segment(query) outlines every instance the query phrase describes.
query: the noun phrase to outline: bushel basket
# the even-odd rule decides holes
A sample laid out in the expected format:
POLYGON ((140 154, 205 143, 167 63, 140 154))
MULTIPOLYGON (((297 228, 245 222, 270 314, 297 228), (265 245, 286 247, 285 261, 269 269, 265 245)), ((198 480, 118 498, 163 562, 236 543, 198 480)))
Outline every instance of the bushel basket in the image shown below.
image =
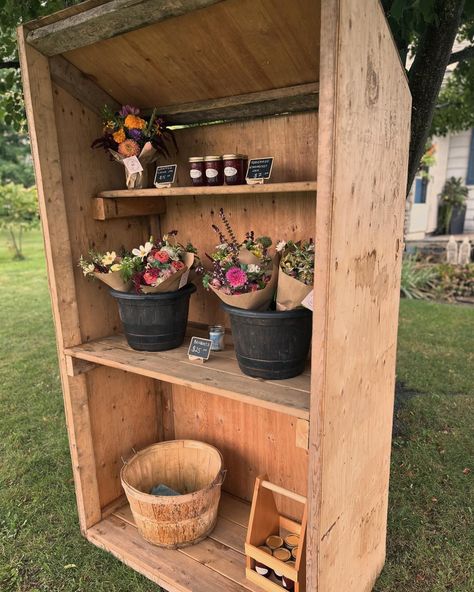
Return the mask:
POLYGON ((155 444, 135 454, 121 469, 121 482, 124 489, 138 530, 143 537, 152 544, 169 548, 176 548, 194 544, 202 540, 212 532, 216 524, 218 507, 224 473, 222 456, 216 448, 202 442, 189 440, 177 440, 155 444), (160 496, 150 495, 152 488, 159 484, 163 484, 182 495, 160 496))

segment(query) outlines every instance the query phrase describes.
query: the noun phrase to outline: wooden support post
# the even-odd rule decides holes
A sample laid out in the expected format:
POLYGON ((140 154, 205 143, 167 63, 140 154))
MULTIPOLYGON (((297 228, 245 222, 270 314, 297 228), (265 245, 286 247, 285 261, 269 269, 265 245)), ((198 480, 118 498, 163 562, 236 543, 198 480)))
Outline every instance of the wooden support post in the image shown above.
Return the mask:
POLYGON ((62 178, 56 128, 52 88, 48 59, 26 43, 24 30, 21 26, 18 31, 19 52, 21 64, 26 111, 29 125, 31 145, 35 167, 40 212, 42 221, 53 314, 55 324, 65 408, 80 524, 83 532, 102 518, 96 476, 95 458, 92 443, 86 381, 84 376, 69 378, 63 348, 81 343, 77 304, 75 296, 75 286, 62 183, 62 178), (60 277, 61 288, 57 283, 60 277))

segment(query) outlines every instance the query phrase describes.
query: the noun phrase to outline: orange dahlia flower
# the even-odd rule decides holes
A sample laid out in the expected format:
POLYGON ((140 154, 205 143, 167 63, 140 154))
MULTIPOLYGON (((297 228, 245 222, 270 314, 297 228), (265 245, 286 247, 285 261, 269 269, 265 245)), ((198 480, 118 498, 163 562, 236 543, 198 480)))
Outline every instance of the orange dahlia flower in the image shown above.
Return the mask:
POLYGON ((124 131, 122 127, 121 129, 114 133, 113 135, 113 139, 119 144, 125 141, 126 140, 126 136, 124 131))
POLYGON ((143 119, 135 115, 129 114, 125 119, 124 125, 128 128, 131 129, 144 129, 146 126, 146 121, 143 119))
POLYGON ((137 156, 140 154, 140 149, 139 144, 135 141, 131 139, 128 139, 119 144, 118 148, 118 152, 122 155, 126 157, 137 156))

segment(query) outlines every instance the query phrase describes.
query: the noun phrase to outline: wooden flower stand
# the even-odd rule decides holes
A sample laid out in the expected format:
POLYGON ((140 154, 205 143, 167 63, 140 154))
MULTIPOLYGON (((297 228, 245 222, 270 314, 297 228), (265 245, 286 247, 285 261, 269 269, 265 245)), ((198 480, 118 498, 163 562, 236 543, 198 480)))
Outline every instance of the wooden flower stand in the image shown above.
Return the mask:
POLYGON ((294 582, 294 592, 306 592, 306 583, 305 579, 307 510, 307 502, 306 498, 269 482, 266 475, 259 476, 256 480, 248 530, 245 546, 246 560, 246 574, 247 578, 268 592, 282 592, 282 586, 274 583, 255 571, 255 560, 280 573, 294 582), (267 537, 276 534, 282 536, 290 533, 299 535, 299 546, 294 568, 257 548, 265 543, 267 537), (279 514, 274 493, 290 498, 303 506, 302 519, 300 523, 279 514))
MULTIPOLYGON (((88 0, 19 28, 19 50, 45 248, 80 526, 83 536, 171 592, 259 592, 259 585, 246 577, 245 543, 255 479, 265 473, 269 482, 307 499, 307 548, 299 564, 298 587, 309 592, 369 592, 385 561, 390 454, 411 100, 406 78, 379 0, 88 0), (281 381, 256 380, 241 374, 231 344, 201 365, 187 359, 190 336, 206 336, 209 325, 230 325, 215 296, 199 286, 190 303, 187 341, 178 349, 155 353, 134 351, 126 344, 116 304, 105 284, 84 279, 77 260, 88 252, 130 249, 176 228, 181 243, 192 242, 201 254, 213 252, 216 238, 211 226, 222 206, 239 238, 248 230, 279 240, 315 239, 316 257, 311 361, 302 375, 281 381), (215 530, 201 543, 174 551, 152 546, 139 535, 120 482, 121 457, 155 443, 175 439, 197 440, 213 445, 222 453, 227 471, 215 530), (128 103, 149 116, 154 106, 174 129, 179 150, 159 165, 177 164, 176 183, 168 188, 125 189, 123 167, 90 146, 103 130, 101 111, 105 103, 115 110, 128 103), (188 158, 227 153, 274 158, 271 177, 265 184, 191 187, 188 158)), ((295 520, 302 507, 296 500, 281 495, 280 513, 295 520)), ((259 495, 275 494, 263 486, 259 495)))

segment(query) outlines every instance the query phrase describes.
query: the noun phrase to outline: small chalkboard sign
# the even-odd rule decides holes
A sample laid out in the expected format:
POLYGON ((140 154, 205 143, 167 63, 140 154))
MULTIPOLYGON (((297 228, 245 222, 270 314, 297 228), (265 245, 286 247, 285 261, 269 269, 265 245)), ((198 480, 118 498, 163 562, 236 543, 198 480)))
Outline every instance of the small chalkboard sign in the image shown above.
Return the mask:
POLYGON ((177 167, 176 163, 171 165, 157 166, 155 174, 154 183, 155 187, 159 188, 164 187, 170 187, 175 181, 177 167))
POLYGON ((271 175, 273 164, 273 157, 264 157, 266 158, 250 159, 249 162, 246 177, 247 184, 259 184, 263 183, 265 179, 269 179, 271 175))
POLYGON ((203 362, 208 360, 211 352, 212 340, 198 337, 192 337, 188 350, 188 356, 190 360, 198 361, 203 362))

